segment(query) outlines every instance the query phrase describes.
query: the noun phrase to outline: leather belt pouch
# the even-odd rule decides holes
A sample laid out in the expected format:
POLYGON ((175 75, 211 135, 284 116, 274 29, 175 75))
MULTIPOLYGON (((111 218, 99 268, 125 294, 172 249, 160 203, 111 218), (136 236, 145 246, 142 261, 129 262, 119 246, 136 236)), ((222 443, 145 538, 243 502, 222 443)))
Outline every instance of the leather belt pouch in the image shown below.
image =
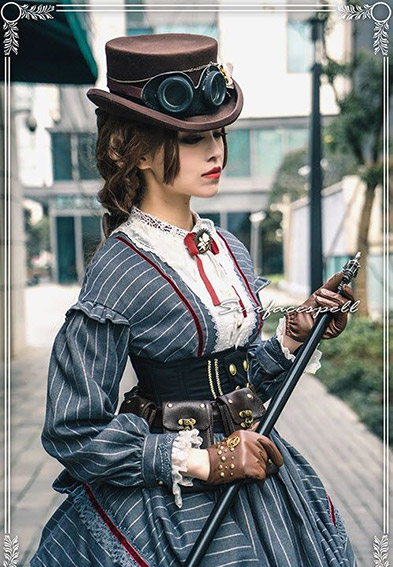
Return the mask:
POLYGON ((228 435, 239 429, 248 429, 252 427, 256 421, 260 420, 266 410, 261 400, 256 394, 252 386, 235 390, 229 393, 219 396, 216 401, 219 409, 224 426, 225 433, 228 435))
POLYGON ((213 419, 213 408, 210 401, 199 401, 188 400, 184 401, 166 401, 162 407, 162 426, 164 432, 179 432, 185 430, 198 429, 200 435, 203 441, 201 447, 204 448, 213 444, 214 440, 213 419))
POLYGON ((125 398, 120 407, 119 413, 133 413, 145 419, 148 423, 150 428, 152 425, 157 413, 157 408, 153 401, 143 397, 138 394, 138 388, 136 387, 130 391, 125 394, 125 398))

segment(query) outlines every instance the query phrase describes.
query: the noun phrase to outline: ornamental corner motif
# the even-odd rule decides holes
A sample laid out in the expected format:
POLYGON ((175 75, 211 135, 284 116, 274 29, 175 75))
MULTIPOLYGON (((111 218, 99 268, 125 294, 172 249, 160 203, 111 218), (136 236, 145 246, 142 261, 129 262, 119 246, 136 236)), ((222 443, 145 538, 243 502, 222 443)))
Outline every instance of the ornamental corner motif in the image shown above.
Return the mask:
POLYGON ((349 20, 370 19, 374 21, 373 45, 375 54, 381 53, 383 56, 388 57, 389 41, 388 34, 389 26, 388 22, 392 14, 392 9, 386 2, 380 1, 371 5, 365 4, 364 6, 352 5, 339 5, 338 9, 342 18, 349 20), (378 6, 384 6, 387 10, 387 17, 383 19, 378 19, 375 15, 375 8, 378 6))
POLYGON ((30 20, 39 20, 54 19, 51 13, 55 8, 55 6, 45 5, 21 5, 11 1, 3 5, 0 11, 0 14, 3 20, 3 24, 4 36, 3 40, 4 48, 4 55, 7 57, 11 55, 11 52, 18 53, 19 43, 19 36, 18 21, 23 18, 30 20), (12 6, 17 9, 18 13, 17 17, 12 20, 6 17, 5 12, 7 8, 12 6))
POLYGON ((373 551, 374 561, 375 567, 389 567, 389 545, 388 534, 383 534, 380 540, 376 535, 374 538, 373 546, 374 552, 373 551))
POLYGON ((17 567, 18 562, 19 548, 18 536, 16 536, 12 539, 10 535, 6 533, 4 536, 3 550, 4 556, 3 563, 3 567, 17 567))

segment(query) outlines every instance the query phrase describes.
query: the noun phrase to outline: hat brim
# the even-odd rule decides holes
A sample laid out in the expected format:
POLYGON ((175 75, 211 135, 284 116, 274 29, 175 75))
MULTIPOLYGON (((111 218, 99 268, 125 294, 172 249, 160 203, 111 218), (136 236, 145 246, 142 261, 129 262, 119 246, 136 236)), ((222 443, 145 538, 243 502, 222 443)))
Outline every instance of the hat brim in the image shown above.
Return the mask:
POLYGON ((116 116, 139 122, 152 124, 173 130, 186 131, 207 131, 226 126, 234 122, 240 114, 243 106, 243 97, 241 89, 237 83, 233 80, 234 88, 231 92, 231 98, 226 104, 221 106, 216 113, 189 117, 181 119, 157 111, 113 93, 95 88, 87 90, 87 97, 98 107, 102 110, 116 116))

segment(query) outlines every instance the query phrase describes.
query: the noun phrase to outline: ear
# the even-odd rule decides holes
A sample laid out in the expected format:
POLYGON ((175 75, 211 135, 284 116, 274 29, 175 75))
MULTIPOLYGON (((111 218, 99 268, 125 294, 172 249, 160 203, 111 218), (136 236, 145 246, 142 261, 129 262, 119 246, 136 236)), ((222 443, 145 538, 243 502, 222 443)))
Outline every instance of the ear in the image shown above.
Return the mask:
POLYGON ((146 155, 141 157, 136 166, 140 170, 145 170, 151 168, 152 162, 152 158, 150 154, 146 154, 146 155))

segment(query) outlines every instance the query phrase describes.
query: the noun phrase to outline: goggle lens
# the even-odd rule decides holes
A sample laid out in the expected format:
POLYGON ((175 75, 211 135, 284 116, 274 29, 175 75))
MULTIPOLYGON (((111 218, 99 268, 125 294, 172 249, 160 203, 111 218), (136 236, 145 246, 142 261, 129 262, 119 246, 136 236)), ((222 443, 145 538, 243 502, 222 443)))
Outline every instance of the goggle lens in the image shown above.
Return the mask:
POLYGON ((196 87, 190 78, 184 73, 169 73, 153 77, 145 86, 142 91, 142 99, 150 108, 170 114, 188 116, 198 115, 214 112, 224 101, 227 96, 229 97, 226 80, 223 74, 216 65, 209 65, 203 72, 196 87))
POLYGON ((193 89, 188 80, 184 77, 179 76, 177 77, 170 77, 165 79, 159 86, 157 92, 157 98, 163 110, 173 113, 180 113, 186 111, 190 106, 194 97, 193 89))
POLYGON ((217 70, 218 71, 212 71, 206 78, 204 89, 204 93, 207 103, 211 105, 216 107, 220 106, 223 102, 227 93, 225 80, 221 72, 217 70))

